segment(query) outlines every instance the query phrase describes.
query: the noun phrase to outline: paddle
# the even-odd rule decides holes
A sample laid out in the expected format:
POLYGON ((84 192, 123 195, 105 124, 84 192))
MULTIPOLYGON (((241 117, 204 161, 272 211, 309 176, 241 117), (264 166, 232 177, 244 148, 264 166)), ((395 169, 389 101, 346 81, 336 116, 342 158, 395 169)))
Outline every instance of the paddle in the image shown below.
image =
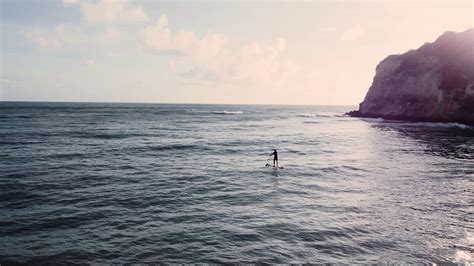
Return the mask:
POLYGON ((265 166, 267 167, 271 166, 269 163, 269 161, 272 155, 270 155, 267 160, 265 166))

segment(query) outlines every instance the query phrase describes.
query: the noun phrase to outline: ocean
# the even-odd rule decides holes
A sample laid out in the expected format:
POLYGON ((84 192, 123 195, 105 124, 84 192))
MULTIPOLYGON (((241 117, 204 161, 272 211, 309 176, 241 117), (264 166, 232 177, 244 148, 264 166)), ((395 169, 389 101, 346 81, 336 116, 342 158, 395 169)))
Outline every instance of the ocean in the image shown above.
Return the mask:
POLYGON ((0 264, 5 265, 16 262, 32 264, 119 263, 451 263, 474 263, 474 128, 462 124, 420 123, 353 118, 343 115, 354 106, 278 106, 232 105, 84 103, 42 103, 0 102, 0 264), (278 149, 280 170, 265 166, 273 149, 278 149))

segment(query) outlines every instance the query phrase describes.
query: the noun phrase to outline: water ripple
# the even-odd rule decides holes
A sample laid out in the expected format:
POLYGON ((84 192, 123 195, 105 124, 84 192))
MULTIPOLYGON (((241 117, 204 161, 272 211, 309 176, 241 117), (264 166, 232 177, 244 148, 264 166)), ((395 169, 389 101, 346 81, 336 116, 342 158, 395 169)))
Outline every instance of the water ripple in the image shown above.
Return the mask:
POLYGON ((472 189, 474 142, 474 129, 461 125, 395 122, 378 119, 358 119, 340 116, 351 107, 307 107, 195 105, 24 103, 0 103, 0 146, 2 150, 0 157, 0 263, 6 265, 18 263, 35 264, 228 263, 345 263, 473 263, 472 189), (272 148, 278 148, 283 170, 265 166, 272 148))

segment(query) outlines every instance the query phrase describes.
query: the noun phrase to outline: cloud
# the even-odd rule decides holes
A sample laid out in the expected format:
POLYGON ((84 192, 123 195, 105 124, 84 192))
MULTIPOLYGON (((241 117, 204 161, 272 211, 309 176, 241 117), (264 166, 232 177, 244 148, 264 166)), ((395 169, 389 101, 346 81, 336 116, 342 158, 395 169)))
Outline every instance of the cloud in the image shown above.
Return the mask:
POLYGON ((166 15, 161 15, 156 24, 155 25, 146 27, 143 32, 144 37, 143 42, 144 40, 144 45, 150 48, 162 51, 174 50, 172 46, 170 34, 170 30, 168 28, 168 20, 166 15))
MULTIPOLYGON (((238 42, 227 35, 210 32, 203 34, 198 34, 193 31, 182 29, 176 30, 171 27, 167 15, 161 15, 154 24, 149 24, 140 31, 134 31, 130 28, 111 22, 124 21, 134 21, 130 18, 123 20, 129 15, 123 15, 137 8, 128 1, 120 0, 115 1, 107 0, 101 0, 100 2, 82 1, 68 2, 68 4, 80 6, 84 13, 84 20, 90 22, 104 22, 103 26, 98 27, 89 23, 66 26, 62 25, 54 28, 35 28, 25 33, 26 37, 39 47, 51 49, 69 48, 98 51, 103 48, 106 53, 116 47, 125 48, 129 43, 139 42, 145 49, 140 51, 154 54, 175 55, 169 57, 170 73, 181 81, 219 85, 224 84, 237 84, 243 87, 251 83, 263 85, 270 87, 285 80, 299 69, 298 65, 286 59, 287 44, 285 39, 281 38, 265 42, 255 40, 244 43, 238 42)), ((82 64, 89 67, 95 66, 96 62, 92 59, 85 59, 82 64)))
POLYGON ((80 6, 83 21, 94 24, 114 24, 135 23, 146 22, 149 20, 148 16, 142 7, 132 4, 132 0, 62 0, 64 6, 68 7, 73 6, 80 6))
POLYGON ((229 44, 221 48, 217 57, 212 53, 204 55, 197 54, 175 58, 171 65, 172 69, 180 79, 196 82, 202 82, 228 84, 256 84, 265 85, 282 83, 286 79, 297 71, 298 66, 292 62, 284 59, 284 55, 286 48, 286 42, 283 38, 279 38, 270 43, 254 42, 248 43, 239 47, 229 44))
POLYGON ((78 3, 78 0, 64 0, 62 1, 64 6, 70 6, 75 4, 78 3))
MULTIPOLYGON (((145 22, 149 20, 147 15, 142 7, 136 6, 132 4, 130 0, 101 0, 95 3, 89 2, 82 2, 81 7, 84 21, 91 23, 132 23, 145 22)), ((72 0, 65 0, 70 1, 72 0)))
POLYGON ((180 30, 176 32, 171 31, 168 23, 168 19, 166 15, 161 15, 157 22, 153 25, 146 27, 142 32, 142 42, 144 46, 154 51, 166 54, 184 55, 202 59, 208 59, 212 57, 217 56, 225 45, 228 39, 226 36, 215 34, 209 34, 199 39, 194 32, 185 30, 180 30))
MULTIPOLYGON (((82 19, 88 23, 82 23, 77 25, 69 24, 61 24, 55 27, 34 27, 24 32, 26 39, 41 48, 54 49, 64 48, 76 44, 88 45, 96 47, 98 42, 112 44, 112 41, 116 43, 126 37, 137 38, 122 24, 126 22, 136 22, 149 20, 143 9, 132 4, 130 0, 102 0, 98 1, 86 0, 61 0, 66 7, 73 6, 81 7, 82 13, 82 19), (100 27, 96 27, 95 23, 104 23, 100 27)), ((85 48, 79 46, 76 48, 85 48)))
POLYGON ((122 32, 120 30, 114 27, 107 27, 105 30, 104 34, 103 34, 106 39, 110 40, 114 40, 119 38, 120 36, 121 38, 122 32))
POLYGON ((233 65, 233 78, 240 80, 251 80, 268 82, 273 79, 273 75, 283 70, 284 66, 280 59, 282 54, 286 48, 286 42, 284 38, 279 38, 272 44, 263 44, 256 42, 251 43, 243 46, 233 65))
POLYGON ((25 32, 25 37, 40 47, 44 48, 55 49, 62 48, 67 45, 71 44, 76 43, 82 39, 81 35, 77 27, 60 25, 52 29, 46 28, 41 28, 37 27, 25 32))
MULTIPOLYGON (((115 47, 128 38, 127 33, 114 26, 108 26, 104 28, 96 28, 83 25, 59 25, 55 27, 34 27, 23 32, 23 35, 27 41, 40 48, 52 50, 53 49, 69 49, 71 48, 83 50, 94 49, 95 52, 98 49, 102 49, 105 51, 110 51, 112 47, 115 47)), ((136 40, 136 36, 131 35, 132 40, 136 40)))
POLYGON ((297 65, 283 59, 286 48, 286 41, 281 37, 270 43, 264 43, 256 41, 241 45, 237 45, 227 35, 209 33, 201 37, 194 32, 181 29, 176 32, 171 29, 167 15, 162 15, 155 24, 147 27, 142 31, 142 44, 150 51, 168 55, 180 55, 170 60, 171 70, 177 77, 195 82, 205 81, 210 82, 245 82, 264 83, 275 82, 284 78, 297 70, 297 65))
POLYGON ((354 26, 347 29, 342 33, 341 38, 342 41, 355 41, 365 36, 366 35, 366 31, 365 30, 361 25, 358 24, 354 26))
POLYGON ((96 63, 95 62, 93 59, 89 59, 88 60, 87 59, 85 63, 88 67, 92 67, 95 66, 96 63))

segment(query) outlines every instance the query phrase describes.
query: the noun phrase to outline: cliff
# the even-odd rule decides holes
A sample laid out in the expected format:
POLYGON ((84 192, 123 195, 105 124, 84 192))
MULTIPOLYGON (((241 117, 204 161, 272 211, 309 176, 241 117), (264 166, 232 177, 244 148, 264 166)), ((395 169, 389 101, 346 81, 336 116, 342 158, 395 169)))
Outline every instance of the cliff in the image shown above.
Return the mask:
POLYGON ((416 50, 412 50, 400 55, 391 55, 380 62, 376 69, 376 74, 363 102, 359 105, 359 110, 350 112, 349 115, 359 117, 380 117, 388 119, 396 119, 416 121, 451 122, 457 122, 474 125, 474 28, 460 33, 446 32, 433 43, 427 43, 416 50))

